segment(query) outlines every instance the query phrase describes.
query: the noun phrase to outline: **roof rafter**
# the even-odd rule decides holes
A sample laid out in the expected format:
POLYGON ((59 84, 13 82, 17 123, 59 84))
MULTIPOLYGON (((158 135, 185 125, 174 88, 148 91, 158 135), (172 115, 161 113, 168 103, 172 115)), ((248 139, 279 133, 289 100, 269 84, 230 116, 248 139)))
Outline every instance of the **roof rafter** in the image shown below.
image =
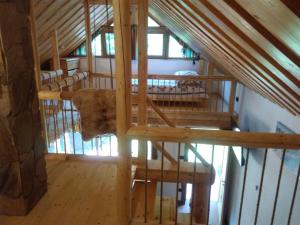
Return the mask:
MULTIPOLYGON (((164 11, 176 11, 176 9, 172 8, 173 9, 168 9, 165 7, 170 7, 170 5, 175 4, 177 3, 173 2, 168 1, 167 0, 168 4, 164 1, 164 3, 160 2, 162 1, 156 1, 159 2, 162 4, 164 4, 164 11)), ((179 17, 181 17, 181 20, 187 20, 186 12, 184 12, 180 11, 182 12, 177 12, 177 14, 172 16, 172 18, 179 17), (182 16, 183 14, 185 15, 184 17, 182 16)), ((292 111, 294 113, 298 111, 294 107, 284 100, 284 98, 281 98, 279 101, 284 102, 283 104, 286 106, 289 105, 290 111, 292 111)), ((200 29, 199 27, 190 21, 185 22, 191 24, 191 26, 197 27, 197 31, 200 29)), ((227 50, 223 48, 219 51, 222 52, 227 51, 227 50)), ((183 7, 178 7, 177 10, 179 10, 183 9, 183 7)), ((204 30, 203 35, 206 35, 207 32, 205 31, 204 30)), ((272 96, 276 96, 275 98, 279 98, 277 97, 276 93, 272 96)), ((275 101, 273 100, 273 102, 277 103, 279 100, 275 101)), ((215 42, 211 40, 210 42, 214 42, 212 43, 215 44, 215 42)), ((265 84, 263 84, 262 86, 263 88, 265 84)), ((199 34, 199 32, 196 32, 197 33, 199 34)), ((236 61, 237 59, 233 60, 236 61)), ((272 88, 271 91, 273 92, 272 88)), ((259 76, 258 79, 260 79, 259 76)), ((275 99, 274 98, 270 98, 273 99, 275 99)), ((197 22, 199 22, 198 20, 197 22)), ((230 57, 231 59, 231 56, 230 57)))

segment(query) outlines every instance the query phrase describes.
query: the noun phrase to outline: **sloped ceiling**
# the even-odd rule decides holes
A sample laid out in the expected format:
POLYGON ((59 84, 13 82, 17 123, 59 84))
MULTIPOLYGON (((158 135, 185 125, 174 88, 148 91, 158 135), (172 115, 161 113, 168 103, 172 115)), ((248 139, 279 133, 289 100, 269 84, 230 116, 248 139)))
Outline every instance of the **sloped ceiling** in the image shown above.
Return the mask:
MULTIPOLYGON (((41 63, 52 57, 51 56, 51 34, 55 28, 57 31, 60 55, 64 56, 85 40, 85 31, 84 8, 82 0, 34 0, 34 5, 36 22, 39 51, 41 63)), ((107 11, 106 6, 102 4, 103 5, 90 5, 90 10, 91 32, 98 29, 107 22, 107 13, 108 11, 108 20, 112 19, 112 7, 109 6, 107 11)))
POLYGON ((300 60, 299 56, 300 52, 300 19, 279 0, 258 1, 240 0, 227 0, 223 1, 217 0, 151 0, 150 12, 160 21, 166 23, 168 27, 180 37, 186 36, 185 40, 198 45, 217 62, 222 65, 223 69, 228 71, 247 86, 274 102, 294 113, 300 115, 300 60))
MULTIPOLYGON (((232 74, 244 84, 280 106, 285 108, 294 114, 300 115, 300 18, 281 1, 277 0, 251 1, 245 0, 150 0, 149 9, 150 14, 167 27, 185 42, 195 49, 200 49, 210 56, 223 70, 232 74)), ((41 61, 51 57, 49 31, 55 27, 58 29, 60 52, 63 55, 69 52, 85 39, 83 5, 81 0, 64 1, 60 0, 35 0, 35 4, 39 46, 41 61)), ((90 7, 91 15, 91 24, 92 32, 106 22, 106 16, 105 5, 99 5, 90 7), (96 19, 94 24, 94 16, 96 19)), ((111 8, 109 11, 111 19, 111 8)))

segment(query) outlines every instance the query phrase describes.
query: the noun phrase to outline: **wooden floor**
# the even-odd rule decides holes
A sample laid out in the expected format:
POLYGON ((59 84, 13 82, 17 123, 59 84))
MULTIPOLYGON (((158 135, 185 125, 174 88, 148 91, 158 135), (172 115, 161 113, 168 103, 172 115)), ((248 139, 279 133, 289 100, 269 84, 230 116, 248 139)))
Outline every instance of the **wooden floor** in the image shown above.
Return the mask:
POLYGON ((35 208, 26 217, 14 217, 0 216, 0 224, 3 225, 117 225, 115 221, 116 217, 116 212, 114 206, 116 206, 115 191, 116 183, 116 165, 112 164, 96 162, 70 161, 61 161, 47 160, 48 180, 48 191, 35 208))

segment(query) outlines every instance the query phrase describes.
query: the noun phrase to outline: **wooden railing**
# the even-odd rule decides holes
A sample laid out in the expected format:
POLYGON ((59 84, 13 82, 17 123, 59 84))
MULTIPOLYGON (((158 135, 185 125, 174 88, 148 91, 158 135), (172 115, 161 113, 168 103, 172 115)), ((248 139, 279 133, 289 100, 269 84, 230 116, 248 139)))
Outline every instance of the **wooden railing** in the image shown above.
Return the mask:
MULTIPOLYGON (((235 94, 235 78, 224 76, 208 76, 204 75, 194 76, 166 75, 157 75, 149 74, 147 77, 147 95, 155 102, 159 104, 163 111, 170 112, 182 112, 186 111, 205 112, 213 112, 232 113, 232 106, 234 103, 234 98, 230 97, 235 94), (233 91, 231 94, 231 86, 233 91)), ((115 89, 115 77, 107 74, 93 74, 91 77, 90 83, 86 82, 84 86, 87 86, 99 89, 115 89), (111 85, 113 82, 113 88, 111 85)), ((138 82, 137 75, 132 75, 132 94, 138 94, 138 82)))
MULTIPOLYGON (((202 164, 196 163, 196 154, 194 163, 188 164, 193 169, 190 174, 193 179, 183 181, 186 165, 179 160, 182 154, 180 146, 184 145, 187 146, 191 143, 197 143, 195 148, 197 149, 197 144, 211 144, 211 158, 208 162, 213 165, 215 154, 215 148, 217 145, 234 146, 241 146, 241 156, 243 156, 245 161, 245 167, 243 177, 242 191, 240 197, 238 224, 243 224, 244 217, 246 213, 244 198, 247 194, 246 182, 249 171, 248 169, 249 153, 257 154, 257 151, 262 151, 263 156, 261 173, 256 175, 261 178, 258 185, 257 202, 253 220, 256 225, 263 201, 265 193, 263 189, 267 185, 268 192, 274 192, 273 201, 271 207, 272 211, 270 215, 264 215, 271 218, 271 224, 274 224, 280 202, 279 195, 286 190, 281 190, 282 186, 282 177, 285 172, 284 164, 289 160, 292 154, 297 154, 300 150, 300 141, 299 134, 292 134, 249 132, 239 132, 216 130, 196 130, 170 127, 168 128, 143 127, 131 127, 127 133, 127 138, 149 141, 161 142, 163 147, 167 143, 173 143, 174 146, 178 145, 180 147, 169 150, 169 154, 178 156, 177 170, 174 165, 171 169, 162 162, 159 169, 156 177, 151 176, 151 162, 147 159, 142 167, 145 172, 138 179, 147 180, 144 184, 144 192, 151 188, 151 183, 156 180, 175 183, 177 193, 178 189, 178 185, 182 182, 192 183, 192 196, 190 206, 190 219, 182 221, 182 217, 178 217, 178 195, 176 194, 174 208, 172 209, 175 213, 171 224, 209 224, 210 206, 210 192, 211 186, 214 182, 215 175, 213 166, 206 167, 202 164), (265 178, 266 174, 265 170, 268 159, 268 154, 271 152, 278 155, 280 160, 278 167, 272 176, 276 176, 276 185, 272 186, 268 185, 265 178), (195 177, 200 176, 201 172, 194 168, 200 168, 206 175, 206 180, 199 183, 195 182, 195 177), (174 172, 173 180, 168 180, 166 173, 171 173, 170 170, 174 172)), ((283 207, 288 207, 288 218, 286 218, 287 224, 291 224, 292 215, 296 213, 295 202, 299 181, 300 168, 299 159, 293 159, 297 161, 295 167, 295 178, 291 184, 293 190, 291 194, 290 204, 283 207)), ((156 216, 156 218, 150 217, 151 213, 144 214, 143 221, 148 224, 155 221, 159 224, 168 224, 164 219, 164 212, 162 204, 164 197, 161 192, 158 199, 159 203, 159 212, 156 216)), ((149 212, 151 204, 150 200, 145 200, 144 206, 149 212)), ((165 184, 162 182, 160 189, 162 190, 165 184)), ((230 195, 236 195, 236 193, 230 193, 230 195)), ((230 147, 224 151, 229 151, 230 147)), ((136 225, 142 223, 132 223, 136 225)), ((162 158, 164 154, 162 151, 162 158)))
MULTIPOLYGON (((263 167, 265 167, 268 154, 274 148, 281 148, 282 160, 284 162, 288 149, 300 149, 300 140, 299 135, 292 135, 248 132, 237 132, 217 130, 196 130, 185 128, 176 128, 176 124, 168 118, 155 101, 148 97, 147 101, 148 107, 169 127, 158 127, 132 126, 128 131, 126 137, 130 140, 137 140, 152 143, 152 147, 159 153, 156 159, 149 157, 149 151, 153 150, 145 145, 145 158, 132 158, 132 187, 131 191, 132 201, 132 224, 155 223, 167 224, 172 221, 176 224, 208 224, 209 218, 211 189, 216 177, 215 169, 212 165, 216 156, 215 149, 217 145, 231 146, 238 145, 247 148, 245 158, 246 163, 242 190, 239 221, 243 221, 244 197, 247 193, 245 181, 247 178, 249 153, 251 148, 261 148, 264 153, 263 167), (188 184, 192 184, 192 195, 190 200, 188 217, 183 218, 178 210, 182 195, 181 191, 188 184), (199 147, 201 143, 212 145, 209 160, 204 158, 199 152, 199 147), (187 162, 183 160, 183 149, 187 149, 194 154, 194 162, 187 162), (175 194, 171 199, 164 194, 167 183, 171 183, 175 194)), ((81 155, 87 155, 98 156, 98 159, 114 163, 118 162, 117 136, 98 136, 87 142, 83 141, 81 137, 80 116, 72 102, 73 91, 40 91, 39 96, 44 105, 46 116, 46 120, 49 148, 50 153, 60 153, 66 157, 81 155)), ((275 192, 272 217, 276 217, 276 209, 281 182, 282 162, 279 169, 277 186, 273 187, 275 192)), ((263 170, 260 175, 259 196, 255 216, 256 222, 263 196, 262 187, 264 180, 265 173, 263 170)), ((293 213, 296 195, 294 193, 289 212, 289 220, 293 213)), ((297 180, 293 184, 295 193, 298 186, 297 180)), ((133 105, 137 101, 133 96, 133 105)), ((299 180, 299 168, 297 175, 299 180)), ((228 147, 223 151, 228 151, 228 147)))

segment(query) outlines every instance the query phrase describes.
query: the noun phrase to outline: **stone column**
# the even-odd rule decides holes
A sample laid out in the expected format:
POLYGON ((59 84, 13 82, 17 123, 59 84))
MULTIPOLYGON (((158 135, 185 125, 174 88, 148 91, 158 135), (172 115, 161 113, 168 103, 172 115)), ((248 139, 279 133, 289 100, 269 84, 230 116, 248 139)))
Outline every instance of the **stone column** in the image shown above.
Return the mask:
POLYGON ((13 215, 25 215, 34 206, 47 190, 47 179, 44 155, 46 147, 44 138, 42 136, 42 128, 34 77, 34 61, 32 44, 31 29, 29 18, 30 14, 30 0, 8 0, 6 1, 0 1, 0 84, 0 186, 0 214, 13 215))

